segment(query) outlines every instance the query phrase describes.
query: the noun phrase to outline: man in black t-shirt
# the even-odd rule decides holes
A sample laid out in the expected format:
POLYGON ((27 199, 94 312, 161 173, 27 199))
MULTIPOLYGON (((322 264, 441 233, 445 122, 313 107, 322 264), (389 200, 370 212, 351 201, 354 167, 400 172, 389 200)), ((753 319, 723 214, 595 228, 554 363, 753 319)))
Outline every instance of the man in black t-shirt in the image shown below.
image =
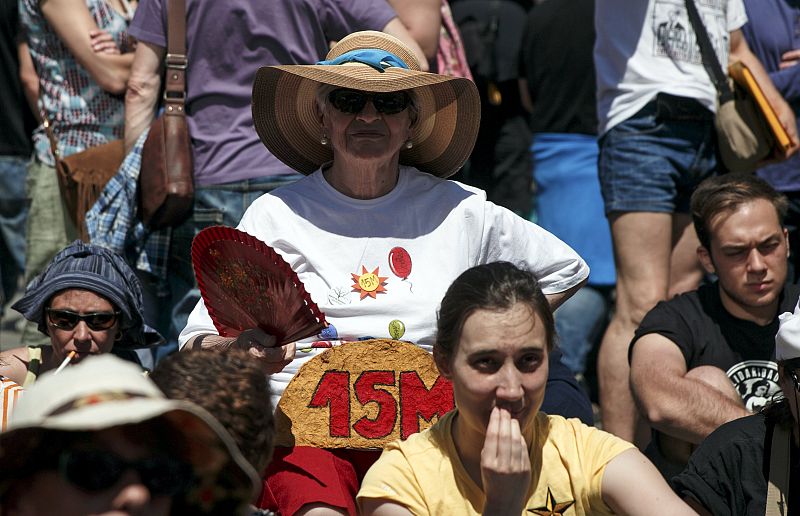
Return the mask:
POLYGON ((774 338, 778 328, 778 313, 794 309, 800 291, 796 285, 786 285, 788 249, 787 232, 781 223, 787 207, 786 198, 755 176, 724 175, 706 180, 696 189, 691 202, 692 218, 701 243, 696 252, 707 273, 718 276, 717 281, 658 304, 645 317, 636 332, 630 348, 631 384, 637 403, 655 431, 646 453, 668 479, 681 471, 695 445, 723 423, 748 415, 779 391, 774 353, 774 338))

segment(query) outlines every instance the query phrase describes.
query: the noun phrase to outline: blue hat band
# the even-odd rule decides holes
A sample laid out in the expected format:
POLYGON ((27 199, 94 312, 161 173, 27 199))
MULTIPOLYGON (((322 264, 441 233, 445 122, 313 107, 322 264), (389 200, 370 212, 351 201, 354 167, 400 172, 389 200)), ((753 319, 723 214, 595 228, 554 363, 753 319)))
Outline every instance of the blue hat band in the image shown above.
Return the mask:
POLYGON ((333 59, 317 62, 316 65, 338 65, 355 62, 367 65, 382 73, 388 68, 393 67, 409 69, 405 62, 397 56, 385 50, 379 49, 357 49, 345 53, 333 59))

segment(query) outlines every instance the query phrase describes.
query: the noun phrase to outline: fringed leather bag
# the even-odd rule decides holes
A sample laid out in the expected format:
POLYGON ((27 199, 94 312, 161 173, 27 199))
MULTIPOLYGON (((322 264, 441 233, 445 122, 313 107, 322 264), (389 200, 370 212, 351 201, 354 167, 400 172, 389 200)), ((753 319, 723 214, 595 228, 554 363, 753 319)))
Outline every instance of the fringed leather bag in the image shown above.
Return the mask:
POLYGON ((93 206, 106 184, 117 172, 124 158, 124 146, 122 140, 116 140, 90 148, 63 158, 60 157, 54 132, 49 121, 45 118, 43 124, 51 144, 51 148, 55 161, 61 195, 71 220, 75 225, 82 240, 88 243, 89 239, 85 223, 86 212, 93 206))

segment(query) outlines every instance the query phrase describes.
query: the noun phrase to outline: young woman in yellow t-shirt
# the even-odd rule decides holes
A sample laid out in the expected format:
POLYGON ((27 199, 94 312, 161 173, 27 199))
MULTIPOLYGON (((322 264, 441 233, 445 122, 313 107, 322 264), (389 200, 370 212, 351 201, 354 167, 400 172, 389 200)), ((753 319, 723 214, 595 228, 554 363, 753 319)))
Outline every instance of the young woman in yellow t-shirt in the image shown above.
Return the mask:
POLYGON ((456 409, 440 419, 431 429, 389 446, 367 474, 357 498, 362 512, 368 515, 447 514, 490 514, 497 515, 544 514, 695 514, 670 489, 653 465, 629 443, 578 421, 540 413, 548 372, 547 358, 556 338, 552 312, 533 275, 503 261, 474 267, 457 278, 446 293, 440 308, 434 355, 440 373, 452 382, 456 409))

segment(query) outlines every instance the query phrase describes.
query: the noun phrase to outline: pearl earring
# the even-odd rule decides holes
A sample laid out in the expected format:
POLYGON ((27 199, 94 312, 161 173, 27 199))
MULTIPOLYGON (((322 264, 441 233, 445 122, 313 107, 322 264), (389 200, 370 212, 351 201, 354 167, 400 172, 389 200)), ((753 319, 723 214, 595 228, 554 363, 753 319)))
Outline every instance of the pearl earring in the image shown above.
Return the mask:
POLYGON ((404 147, 407 149, 411 149, 413 146, 413 142, 410 138, 405 142, 404 147))
POLYGON ((320 139, 320 144, 324 146, 327 146, 329 143, 329 139, 326 137, 328 136, 323 135, 320 139))

